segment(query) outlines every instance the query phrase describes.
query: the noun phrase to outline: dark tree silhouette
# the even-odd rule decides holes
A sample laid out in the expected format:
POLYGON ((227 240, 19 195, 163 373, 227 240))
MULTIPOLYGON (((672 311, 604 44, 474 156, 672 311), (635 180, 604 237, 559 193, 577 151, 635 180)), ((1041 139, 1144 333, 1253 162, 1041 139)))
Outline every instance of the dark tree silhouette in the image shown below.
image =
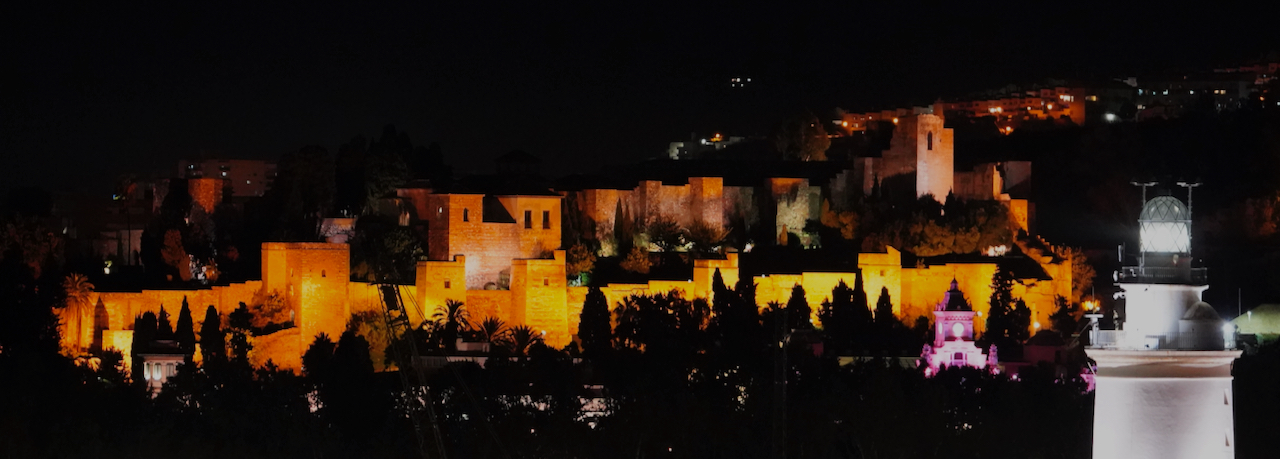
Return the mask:
POLYGON ((221 321, 218 312, 214 306, 210 305, 206 310, 204 321, 202 323, 200 333, 200 338, 202 359, 206 366, 211 362, 216 362, 225 361, 226 357, 226 342, 225 337, 221 328, 221 321))
POLYGON ((158 340, 174 340, 174 332, 172 324, 170 320, 170 316, 165 309, 163 305, 161 305, 157 318, 157 329, 155 339, 158 340))
POLYGON ((1012 294, 1013 275, 1006 269, 998 267, 991 282, 992 294, 989 301, 989 307, 986 323, 987 327, 985 339, 994 344, 1004 352, 1014 353, 1001 355, 1018 355, 1021 342, 1029 338, 1030 314, 1029 310, 1021 299, 1015 299, 1012 294))
POLYGON ((334 197, 334 163, 326 150, 318 146, 306 146, 296 152, 285 154, 279 161, 277 176, 266 198, 274 213, 274 221, 270 226, 270 235, 274 241, 321 241, 320 221, 331 209, 334 197))
POLYGON ((894 314, 890 296, 887 287, 882 287, 882 289, 876 303, 874 320, 880 328, 886 328, 891 326, 897 320, 894 314))
POLYGON ((1066 340, 1070 340, 1071 336, 1077 331, 1078 323, 1075 314, 1075 309, 1065 297, 1061 296, 1057 296, 1055 300, 1056 306, 1055 312, 1049 317, 1053 331, 1057 332, 1066 340))
MULTIPOLYGON (((131 349, 132 368, 135 374, 142 368, 143 362, 140 355, 150 352, 152 341, 157 340, 157 318, 155 314, 149 311, 135 318, 134 333, 132 338, 131 349)), ((142 382, 141 378, 134 377, 134 382, 142 382)))
POLYGON ((317 387, 323 386, 330 378, 332 374, 333 358, 336 346, 326 333, 319 333, 302 358, 303 372, 309 383, 317 387))
POLYGON ((174 333, 174 339, 188 357, 188 358, 194 354, 196 341, 195 337, 193 320, 187 298, 184 296, 182 304, 174 333))
POLYGON ((867 300, 860 273, 855 280, 855 288, 851 289, 841 280, 833 290, 831 299, 824 302, 818 316, 835 352, 849 351, 862 346, 868 341, 873 322, 872 314, 867 304, 867 300))
POLYGON ((230 351, 230 360, 239 364, 248 364, 248 355, 253 347, 249 340, 251 333, 253 318, 253 314, 249 311, 248 307, 244 302, 240 302, 239 307, 229 314, 228 330, 231 336, 229 345, 230 351))
POLYGON ((612 347, 612 334, 611 319, 607 299, 603 292, 597 287, 591 287, 586 296, 580 316, 579 329, 579 335, 584 352, 589 356, 594 356, 607 351, 612 347))
POLYGON ((812 310, 808 304, 803 287, 798 284, 793 287, 791 295, 786 305, 788 326, 791 330, 812 329, 812 310))

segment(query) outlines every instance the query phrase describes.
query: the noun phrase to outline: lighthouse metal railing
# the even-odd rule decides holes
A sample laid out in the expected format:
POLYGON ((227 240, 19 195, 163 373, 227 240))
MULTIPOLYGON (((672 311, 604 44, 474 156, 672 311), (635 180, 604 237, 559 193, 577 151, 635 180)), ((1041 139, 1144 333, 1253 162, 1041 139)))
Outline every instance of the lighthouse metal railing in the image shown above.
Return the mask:
POLYGON ((1091 330, 1089 348, 1102 349, 1131 350, 1215 350, 1234 349, 1236 345, 1235 329, 1228 323, 1224 328, 1221 335, 1207 335, 1203 333, 1178 333, 1159 335, 1136 336, 1130 337, 1125 330, 1091 330))
POLYGON ((1206 268, 1161 267, 1141 266, 1124 266, 1119 272, 1119 280, 1129 282, 1170 283, 1188 282, 1195 284, 1203 284, 1208 282, 1206 268))

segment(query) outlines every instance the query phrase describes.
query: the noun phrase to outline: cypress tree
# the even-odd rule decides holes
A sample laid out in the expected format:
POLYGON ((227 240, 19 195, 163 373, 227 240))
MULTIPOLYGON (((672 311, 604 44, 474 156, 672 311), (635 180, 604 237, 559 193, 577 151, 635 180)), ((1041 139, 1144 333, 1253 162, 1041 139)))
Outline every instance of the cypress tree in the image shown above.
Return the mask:
MULTIPOLYGON (((855 327, 855 332, 858 325, 869 324, 873 319, 861 272, 855 273, 855 284, 850 295, 852 295, 851 322, 855 327)), ((844 285, 842 280, 841 285, 844 285)))
POLYGON ((882 327, 889 327, 896 319, 893 312, 893 307, 887 287, 882 287, 876 306, 876 310, 874 319, 876 323, 882 327))
POLYGON ((335 348, 325 388, 320 394, 328 418, 344 436, 355 439, 371 438, 375 430, 381 427, 383 420, 391 406, 391 401, 386 392, 378 389, 367 340, 349 329, 341 335, 335 348))
POLYGON ((200 335, 201 350, 203 361, 207 363, 218 361, 224 361, 226 357, 226 346, 225 337, 221 329, 220 318, 218 312, 214 306, 210 304, 206 311, 205 318, 201 326, 200 335))
POLYGON ((330 379, 334 353, 337 345, 324 332, 318 334, 312 344, 302 357, 303 369, 304 376, 315 386, 323 388, 330 379))
POLYGON ((157 329, 155 337, 156 340, 170 340, 174 339, 174 333, 170 317, 162 303, 157 319, 157 329))
POLYGON ((633 246, 632 233, 629 223, 629 219, 622 204, 620 199, 616 202, 614 225, 613 231, 615 242, 616 250, 619 256, 625 256, 633 246))
POLYGON ((1011 327, 1009 331, 1009 337, 1021 343, 1030 338, 1031 334, 1031 312, 1023 300, 1020 298, 1015 301, 1015 305, 1010 316, 1011 327))
POLYGON ((195 338, 193 321, 187 298, 184 296, 177 323, 175 332, 175 339, 182 350, 189 356, 193 355, 196 342, 195 338))
POLYGON ((735 311, 735 321, 739 320, 744 323, 741 325, 753 327, 759 325, 760 317, 760 309, 756 300, 756 286, 748 276, 741 276, 734 289, 735 297, 732 302, 734 306, 730 308, 735 311))
POLYGON ((788 312, 788 327, 794 330, 814 328, 811 321, 812 310, 808 304, 803 287, 797 284, 792 288, 792 293, 785 307, 788 312))
POLYGON ((723 322, 723 316, 730 315, 729 308, 731 304, 730 297, 730 292, 725 284, 720 270, 717 268, 713 274, 711 290, 713 295, 712 300, 712 311, 718 322, 723 322))
POLYGON ((591 287, 586 296, 582 310, 580 314, 579 337, 582 342, 584 353, 590 356, 606 351, 611 348, 612 336, 611 318, 607 299, 601 290, 597 287, 591 287))
MULTIPOLYGON (((863 315, 870 321, 870 313, 865 304, 865 294, 855 289, 851 289, 841 280, 833 289, 831 299, 824 302, 819 314, 819 318, 830 341, 835 351, 846 351, 852 349, 860 338, 866 338, 861 334, 865 331, 859 322, 863 315), (861 294, 863 304, 858 306, 858 295, 861 294), (861 313, 857 310, 862 309, 861 313)), ((854 284, 861 288, 860 279, 854 284)))
POLYGON ((1006 269, 998 268, 993 276, 991 285, 992 293, 989 299, 989 308, 986 321, 986 333, 989 337, 988 341, 995 343, 999 347, 1005 347, 1010 343, 1011 331, 1015 328, 1013 323, 1014 301, 1012 294, 1012 276, 1006 269))

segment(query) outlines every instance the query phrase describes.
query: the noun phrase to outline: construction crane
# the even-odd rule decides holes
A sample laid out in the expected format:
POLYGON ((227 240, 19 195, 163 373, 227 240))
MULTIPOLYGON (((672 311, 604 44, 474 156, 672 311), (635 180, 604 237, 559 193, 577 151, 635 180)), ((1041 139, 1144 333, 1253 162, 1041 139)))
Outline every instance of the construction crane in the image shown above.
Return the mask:
POLYGON ((378 285, 384 307, 383 312, 394 356, 401 367, 398 372, 402 386, 407 394, 404 406, 411 423, 420 454, 423 459, 430 459, 419 411, 426 411, 439 459, 446 459, 443 440, 436 417, 433 403, 422 367, 412 324, 399 289, 395 284, 384 283, 378 285), (397 335, 403 339, 396 339, 397 335))

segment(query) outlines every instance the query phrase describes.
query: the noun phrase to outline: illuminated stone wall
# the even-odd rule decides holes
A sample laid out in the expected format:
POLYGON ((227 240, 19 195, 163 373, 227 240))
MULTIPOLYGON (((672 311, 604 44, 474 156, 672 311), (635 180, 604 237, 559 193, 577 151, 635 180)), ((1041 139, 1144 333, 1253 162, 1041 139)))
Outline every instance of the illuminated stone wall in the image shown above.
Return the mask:
POLYGON ((104 350, 108 350, 113 349, 119 351, 123 357, 123 363, 127 371, 131 369, 132 361, 130 357, 132 353, 132 348, 133 330, 103 330, 103 341, 102 346, 104 350))
POLYGON ((514 320, 513 301, 513 295, 511 291, 501 290, 467 290, 466 295, 466 308, 473 322, 479 322, 488 317, 495 317, 506 323, 507 327, 518 325, 514 320))
POLYGON ((941 202, 952 191, 954 178, 953 130, 943 128, 943 118, 935 115, 918 115, 917 120, 916 142, 917 154, 917 196, 931 194, 941 202))
MULTIPOLYGON (((203 322, 206 308, 210 305, 214 305, 221 316, 229 313, 241 302, 249 303, 262 284, 259 280, 241 283, 196 290, 145 290, 138 292, 95 292, 90 298, 95 306, 100 299, 108 312, 108 330, 132 330, 135 317, 147 312, 158 314, 161 306, 171 315, 171 319, 175 324, 180 311, 183 298, 187 299, 197 332, 203 322)), ((81 345, 88 346, 87 341, 81 345)))
MULTIPOLYGON (((95 305, 100 299, 108 312, 109 329, 104 331, 104 345, 128 353, 134 317, 145 312, 158 312, 162 303, 175 322, 184 296, 188 300, 198 332, 207 306, 213 304, 224 317, 241 302, 251 303, 255 293, 269 289, 284 293, 295 314, 296 328, 255 339, 254 362, 272 361, 283 368, 298 369, 301 354, 319 332, 339 337, 352 312, 382 311, 383 306, 376 285, 349 281, 347 245, 315 243, 268 243, 264 245, 264 280, 195 290, 146 290, 138 292, 101 292, 90 297, 95 305)), ((414 284, 399 286, 414 324, 421 323, 449 299, 462 300, 475 323, 494 316, 512 326, 527 325, 544 334, 547 344, 560 348, 574 338, 587 288, 566 286, 564 250, 555 250, 551 259, 510 259, 511 290, 466 289, 465 281, 472 265, 467 255, 450 261, 419 261, 414 284)), ((978 314, 974 327, 982 330, 995 263, 964 263, 902 268, 900 252, 890 247, 885 253, 866 253, 858 255, 869 305, 873 308, 881 287, 888 287, 898 317, 908 322, 921 315, 928 317, 933 305, 939 302, 954 277, 978 314)), ((654 280, 644 284, 610 284, 602 289, 612 309, 627 296, 677 292, 687 298, 709 298, 713 274, 718 268, 729 287, 735 285, 740 274, 737 253, 729 253, 724 260, 696 260, 691 280, 654 280)), ((777 274, 755 277, 757 299, 762 306, 773 300, 785 304, 794 285, 802 285, 815 315, 838 281, 854 285, 855 273, 808 272, 795 274, 777 274)), ((1014 296, 1023 298, 1033 311, 1033 319, 1046 327, 1057 295, 1070 295, 1070 259, 1056 264, 1046 256, 1038 261, 1054 281, 1021 280, 1014 285, 1014 296)))
POLYGON ((566 314, 569 328, 572 332, 576 339, 579 328, 581 314, 589 288, 587 287, 568 287, 566 295, 566 314))
POLYGON ((768 184, 772 200, 776 207, 774 234, 779 237, 784 231, 799 234, 803 233, 804 227, 808 219, 820 219, 821 193, 819 188, 810 186, 807 179, 787 178, 769 178, 768 184))
POLYGON ((728 253, 725 260, 713 259, 698 259, 694 260, 693 282, 694 286, 690 293, 698 297, 710 298, 715 270, 720 270, 723 281, 728 288, 734 288, 739 279, 738 253, 728 253))
MULTIPOLYGON (((467 303, 470 295, 466 288, 466 273, 465 269, 466 257, 460 255, 454 257, 454 261, 418 261, 415 282, 416 292, 415 296, 419 303, 430 309, 445 305, 451 300, 467 303)), ((418 318, 415 323, 420 323, 422 319, 418 318)), ((429 316, 431 312, 425 312, 429 316)))
POLYGON ((722 189, 722 208, 725 213, 724 225, 726 229, 732 229, 737 226, 746 226, 738 229, 745 231, 759 224, 760 217, 755 199, 755 189, 751 187, 725 186, 722 189))
POLYGON ((903 268, 902 273, 902 296, 894 300, 899 310, 898 317, 910 320, 920 316, 931 317, 933 307, 942 300, 953 278, 957 281, 958 286, 979 316, 975 321, 975 327, 981 331, 985 325, 985 315, 989 309, 988 303, 991 293, 990 283, 996 270, 996 263, 968 263, 966 264, 950 264, 911 268, 903 268))
POLYGON ((263 243, 263 288, 266 293, 279 292, 292 312, 295 325, 301 329, 302 339, 309 341, 317 334, 323 332, 336 337, 344 330, 350 315, 348 300, 350 272, 349 246, 345 244, 317 243, 263 243), (283 263, 283 269, 272 264, 283 263))
POLYGON ((958 198, 968 200, 996 200, 1000 198, 1004 187, 997 163, 986 163, 974 167, 973 171, 965 172, 955 172, 954 177, 954 193, 958 198))
MULTIPOLYGON (((815 324, 819 324, 818 315, 823 302, 830 299, 832 290, 840 281, 844 281, 851 289, 855 285, 856 273, 820 272, 808 272, 800 274, 788 274, 760 276, 753 278, 757 285, 756 298, 762 310, 772 301, 784 305, 789 301, 795 284, 804 288, 807 302, 811 310, 811 321, 815 324)), ((868 292, 868 299, 869 307, 874 307, 875 296, 868 292)))
POLYGON ((600 241, 610 240, 615 223, 616 211, 619 201, 625 206, 631 202, 631 190, 599 189, 589 189, 576 192, 581 212, 595 223, 595 238, 600 241))
POLYGON ((350 315, 349 300, 349 253, 346 244, 306 243, 263 243, 263 280, 190 290, 146 290, 135 292, 97 292, 91 298, 95 305, 100 299, 108 313, 109 328, 103 332, 105 346, 127 351, 128 347, 120 340, 131 339, 134 317, 147 312, 158 313, 162 305, 175 325, 184 297, 188 302, 197 334, 202 327, 207 307, 213 304, 221 316, 224 328, 227 315, 242 303, 251 304, 259 291, 277 291, 283 294, 293 314, 296 327, 293 332, 262 337, 268 345, 255 351, 256 358, 264 362, 269 359, 284 367, 297 369, 296 362, 304 349, 303 340, 308 344, 316 333, 325 332, 336 338, 344 330, 350 315))
MULTIPOLYGON (((301 356, 314 341, 314 337, 310 339, 303 339, 300 330, 296 328, 290 328, 267 335, 251 337, 251 343, 253 347, 249 354, 250 363, 256 367, 263 366, 269 361, 279 368, 300 372, 302 368, 301 356)), ((335 342, 340 338, 341 330, 336 334, 329 334, 330 339, 335 342)))
POLYGON ((423 212, 428 213, 429 237, 428 257, 432 260, 447 261, 458 255, 465 255, 466 289, 483 289, 490 283, 499 288, 505 288, 509 285, 511 273, 511 259, 539 257, 548 252, 560 248, 561 228, 561 198, 557 196, 499 196, 498 200, 510 216, 515 219, 514 223, 484 222, 484 197, 480 195, 434 194, 427 196, 423 212))
MULTIPOLYGON (((349 312, 352 314, 372 312, 382 315, 384 307, 381 296, 381 291, 376 284, 372 284, 361 282, 350 282, 348 288, 348 298, 349 312)), ((429 318, 433 309, 425 309, 416 295, 414 285, 399 285, 397 288, 406 305, 410 320, 413 325, 420 324, 425 318, 429 318)))
POLYGON ((527 325, 543 333, 544 339, 549 346, 560 348, 567 344, 576 330, 569 330, 567 314, 567 290, 564 261, 565 252, 557 249, 552 260, 538 259, 526 259, 512 260, 512 289, 514 313, 511 322, 527 325))
POLYGON ((688 208, 691 219, 690 224, 700 221, 714 228, 722 228, 724 224, 723 179, 718 177, 690 177, 688 187, 688 208))
POLYGON ((750 192, 746 192, 747 202, 738 202, 741 193, 723 185, 723 179, 718 177, 689 177, 688 183, 680 185, 667 185, 659 181, 641 181, 634 190, 592 189, 573 192, 578 196, 582 212, 596 224, 596 237, 600 240, 608 240, 612 235, 619 201, 633 217, 642 222, 650 222, 660 217, 668 218, 687 228, 699 221, 717 228, 723 228, 731 218, 729 213, 753 208, 754 204, 750 202, 750 192))
MULTIPOLYGON (((876 165, 878 175, 881 180, 891 176, 916 173, 916 196, 931 194, 941 202, 953 188, 954 176, 954 135, 952 130, 944 127, 944 120, 941 116, 925 114, 898 118, 890 144, 890 148, 883 153, 882 161, 876 165)), ((870 188, 864 184, 864 189, 870 188)))
MULTIPOLYGON (((517 241, 516 256, 510 258, 537 258, 561 247, 561 198, 557 196, 499 196, 499 200, 506 209, 516 220, 514 228, 517 241)), ((504 247, 508 244, 500 240, 499 245, 504 247)))
POLYGON ((863 275, 864 288, 867 293, 869 307, 874 309, 876 303, 883 288, 887 288, 893 307, 894 314, 899 317, 903 317, 902 302, 903 269, 901 265, 901 252, 892 247, 886 247, 886 253, 858 253, 858 263, 863 275))

